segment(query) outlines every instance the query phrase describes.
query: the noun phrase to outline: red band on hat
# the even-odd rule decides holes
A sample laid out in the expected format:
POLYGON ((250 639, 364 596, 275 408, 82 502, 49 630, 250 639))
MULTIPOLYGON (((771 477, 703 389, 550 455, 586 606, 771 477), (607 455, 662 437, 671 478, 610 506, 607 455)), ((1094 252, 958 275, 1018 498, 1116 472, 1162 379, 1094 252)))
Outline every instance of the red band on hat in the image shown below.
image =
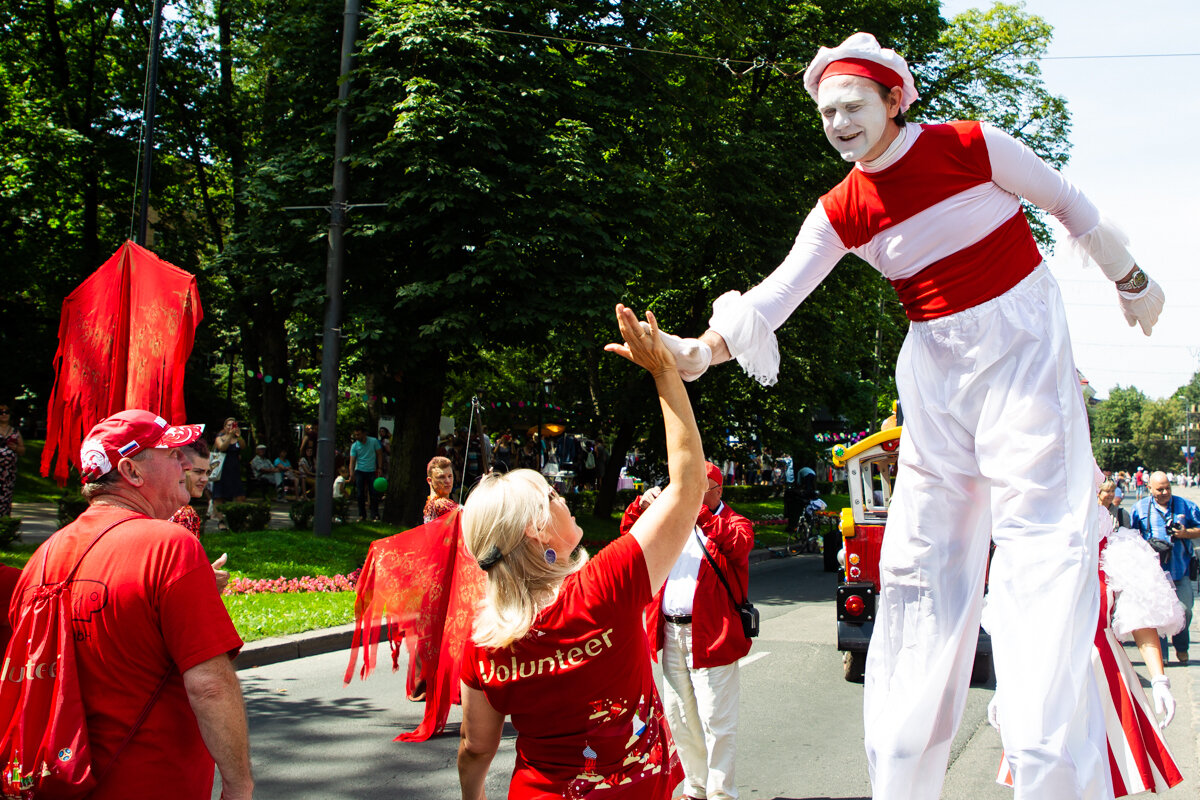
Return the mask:
POLYGON ((821 75, 822 80, 839 75, 850 75, 864 77, 875 81, 888 89, 899 86, 903 86, 903 79, 897 72, 871 60, 855 58, 847 58, 831 62, 821 75))
POLYGON ((709 480, 713 481, 719 485, 723 485, 723 476, 720 468, 716 465, 710 462, 706 462, 706 473, 709 480))

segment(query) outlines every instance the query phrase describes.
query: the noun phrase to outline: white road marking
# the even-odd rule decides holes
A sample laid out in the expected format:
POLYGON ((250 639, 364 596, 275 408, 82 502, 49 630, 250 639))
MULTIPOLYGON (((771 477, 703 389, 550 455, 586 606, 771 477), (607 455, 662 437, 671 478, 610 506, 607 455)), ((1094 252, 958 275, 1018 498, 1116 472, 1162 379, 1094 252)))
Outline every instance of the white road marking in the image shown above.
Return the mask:
POLYGON ((768 650, 764 652, 758 652, 751 655, 748 655, 739 660, 739 665, 743 667, 755 662, 771 654, 768 650))

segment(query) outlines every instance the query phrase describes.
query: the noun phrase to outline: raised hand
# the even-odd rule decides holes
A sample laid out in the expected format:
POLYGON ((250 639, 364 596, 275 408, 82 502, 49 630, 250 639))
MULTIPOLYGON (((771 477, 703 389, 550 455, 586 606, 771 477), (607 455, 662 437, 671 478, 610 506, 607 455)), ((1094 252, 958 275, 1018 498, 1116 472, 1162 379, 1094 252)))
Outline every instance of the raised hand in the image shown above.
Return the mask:
POLYGON ((624 343, 620 344, 611 343, 605 346, 605 350, 625 357, 653 374, 658 375, 667 370, 676 370, 677 366, 673 355, 663 342, 653 313, 648 311, 645 316, 650 330, 644 329, 632 310, 622 304, 616 304, 616 315, 618 324, 624 343))

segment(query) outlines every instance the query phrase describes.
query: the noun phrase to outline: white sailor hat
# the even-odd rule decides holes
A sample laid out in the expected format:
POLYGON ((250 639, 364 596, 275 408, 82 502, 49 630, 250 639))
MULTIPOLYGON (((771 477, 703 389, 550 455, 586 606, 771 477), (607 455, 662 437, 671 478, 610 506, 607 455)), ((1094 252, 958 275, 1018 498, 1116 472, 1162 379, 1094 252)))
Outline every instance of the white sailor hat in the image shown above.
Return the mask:
POLYGON ((889 89, 898 86, 902 87, 900 111, 906 111, 915 100, 919 99, 913 77, 903 57, 890 48, 881 48, 875 37, 868 33, 858 32, 853 34, 835 48, 821 47, 804 73, 804 86, 815 102, 820 80, 837 75, 856 75, 872 79, 889 89))

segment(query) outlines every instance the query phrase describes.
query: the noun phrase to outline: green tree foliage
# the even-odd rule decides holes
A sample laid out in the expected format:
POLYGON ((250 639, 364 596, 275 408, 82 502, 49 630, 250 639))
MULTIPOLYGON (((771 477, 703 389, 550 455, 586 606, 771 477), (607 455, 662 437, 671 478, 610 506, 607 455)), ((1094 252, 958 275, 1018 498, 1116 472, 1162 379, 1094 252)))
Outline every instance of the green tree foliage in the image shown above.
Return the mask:
MULTIPOLYGON (((1070 117, 1065 98, 1051 94, 1042 83, 1040 63, 1052 38, 1052 27, 1041 18, 1025 12, 1022 5, 996 2, 988 10, 970 9, 954 17, 940 35, 939 47, 924 61, 912 65, 923 98, 914 106, 914 113, 921 118, 940 121, 962 119, 986 121, 1015 136, 1056 169, 1065 166, 1069 152, 1070 117)), ((1042 211, 1026 204, 1036 238, 1043 247, 1050 248, 1054 242, 1042 211)))
POLYGON ((1134 471, 1138 465, 1139 452, 1135 434, 1144 408, 1149 401, 1142 392, 1133 387, 1125 388, 1118 386, 1111 390, 1108 399, 1089 408, 1092 437, 1092 449, 1098 464, 1104 469, 1134 471))
POLYGON ((1135 388, 1114 387, 1107 399, 1089 408, 1092 431, 1092 446, 1098 464, 1104 469, 1134 471, 1139 465, 1151 470, 1185 471, 1186 463, 1182 451, 1183 447, 1200 445, 1200 415, 1194 410, 1200 406, 1191 402, 1200 384, 1200 373, 1168 399, 1151 400, 1135 388))
POLYGON ((1151 469, 1173 469, 1182 462, 1178 433, 1182 416, 1181 409, 1177 401, 1172 399, 1146 401, 1134 430, 1134 437, 1140 463, 1151 469))
MULTIPOLYGON (((444 409, 464 421, 471 396, 516 405, 553 379, 554 419, 606 437, 615 453, 645 436, 655 407, 643 375, 600 349, 613 335, 612 307, 618 301, 655 312, 666 329, 693 336, 705 327, 712 301, 724 291, 749 289, 781 261, 806 213, 847 171, 826 142, 799 74, 818 47, 867 29, 917 63, 925 119, 983 117, 1020 136, 1053 164, 1065 157, 1066 109, 1042 89, 1034 60, 1049 39, 1045 23, 1009 5, 944 22, 936 0, 849 0, 845 2, 611 0, 562 4, 538 0, 382 0, 366 6, 352 94, 351 211, 344 289, 342 379, 367 394, 400 399, 369 410, 397 417, 389 511, 410 519, 424 490, 423 471, 444 409)), ((280 381, 316 373, 323 312, 325 246, 342 4, 333 0, 190 1, 176 6, 165 27, 154 188, 156 250, 198 276, 206 312, 187 386, 199 420, 248 411, 269 443, 283 445, 298 404, 280 381), (243 378, 246 371, 273 376, 273 383, 243 378)), ((0 310, 29 321, 0 344, 48 366, 60 299, 118 245, 129 229, 149 7, 56 1, 19 7, 0 36, 0 188, 7 203, 0 216, 5 263, 16 265, 18 294, 0 299, 0 310)), ((766 390, 731 367, 720 368, 691 386, 712 458, 743 457, 728 437, 753 450, 765 444, 808 460, 816 426, 871 427, 894 396, 892 367, 907 324, 889 286, 861 262, 847 258, 780 329, 781 382, 766 390)), ((536 417, 525 408, 487 422, 527 428, 536 417)))
POLYGON ((128 80, 142 60, 149 29, 120 2, 9 3, 0 19, 0 249, 7 290, 0 297, 0 348, 30 366, 0 375, 0 394, 47 397, 62 299, 127 237, 137 150, 135 122, 140 106, 140 83, 128 80))

